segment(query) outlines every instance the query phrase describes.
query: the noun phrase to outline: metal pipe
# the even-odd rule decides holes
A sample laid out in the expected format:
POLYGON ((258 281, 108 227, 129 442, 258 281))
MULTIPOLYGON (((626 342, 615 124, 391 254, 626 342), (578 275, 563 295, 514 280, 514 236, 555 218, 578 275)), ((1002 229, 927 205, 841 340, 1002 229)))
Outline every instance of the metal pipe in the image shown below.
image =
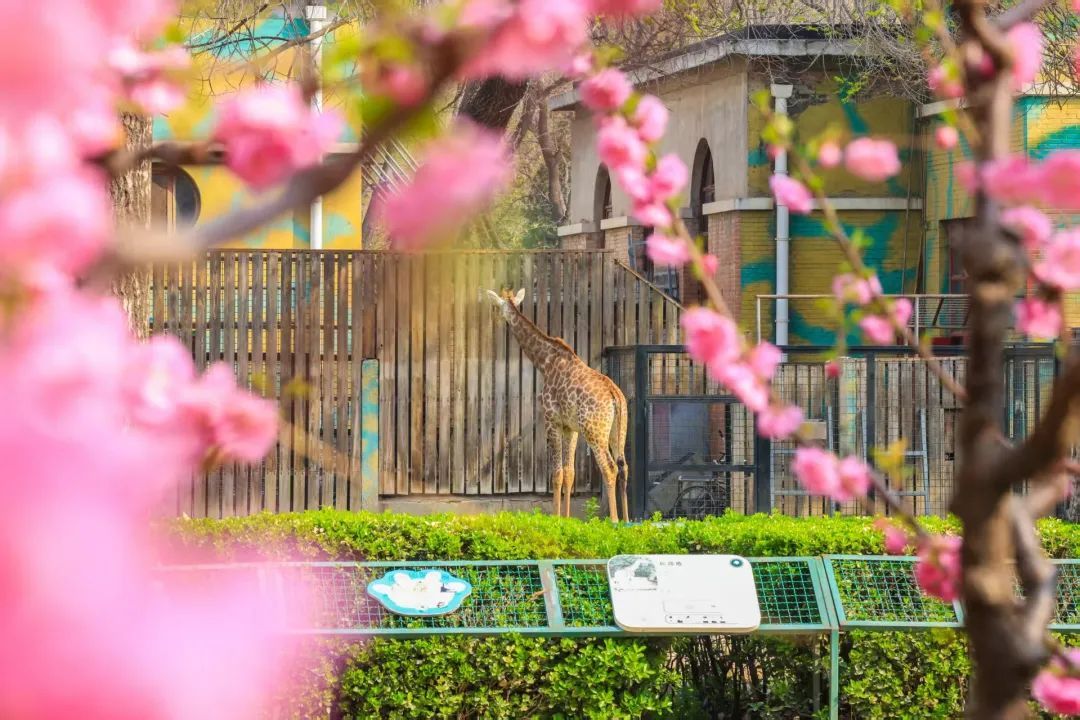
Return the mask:
MULTIPOLYGON (((310 204, 310 220, 309 247, 315 251, 323 248, 323 199, 320 195, 310 204)), ((317 83, 317 88, 312 98, 312 107, 315 112, 321 112, 323 105, 322 78, 322 55, 323 35, 312 40, 312 48, 313 70, 316 75, 317 83)), ((326 24, 327 13, 324 5, 309 4, 305 8, 305 17, 309 24, 309 34, 316 34, 323 30, 326 24)))
MULTIPOLYGON (((789 274, 790 218, 788 206, 776 203, 776 286, 775 293, 777 297, 775 323, 775 345, 782 347, 788 345, 789 311, 787 296, 789 292, 789 274)), ((785 85, 773 84, 770 89, 775 102, 775 115, 787 115, 787 99, 792 96, 793 86, 789 84, 785 85)), ((788 171, 786 150, 782 149, 777 152, 773 171, 777 175, 787 175, 788 171)))

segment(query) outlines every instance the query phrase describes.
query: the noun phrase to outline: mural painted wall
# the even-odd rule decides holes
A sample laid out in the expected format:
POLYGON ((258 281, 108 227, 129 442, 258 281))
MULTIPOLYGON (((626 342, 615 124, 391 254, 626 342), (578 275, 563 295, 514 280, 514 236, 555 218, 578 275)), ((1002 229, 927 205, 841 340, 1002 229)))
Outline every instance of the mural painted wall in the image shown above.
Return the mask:
MULTIPOLYGON (((898 146, 905 171, 883 183, 870 183, 855 177, 841 168, 825 171, 824 176, 829 195, 843 197, 907 197, 909 187, 917 187, 919 178, 910 161, 915 138, 914 105, 909 101, 883 93, 851 97, 852 89, 842 81, 823 73, 809 74, 800 77, 800 85, 796 85, 788 102, 788 111, 794 123, 797 142, 811 139, 831 127, 841 128, 851 136, 871 135, 892 140, 898 146)), ((749 195, 769 195, 768 183, 772 164, 761 136, 763 117, 755 107, 751 106, 748 115, 749 128, 748 139, 749 195)), ((750 86, 751 95, 770 86, 764 78, 757 78, 750 86)))
MULTIPOLYGON (((962 140, 959 148, 947 152, 933 148, 933 132, 939 121, 932 117, 924 120, 921 134, 926 147, 931 148, 926 154, 925 213, 924 290, 929 293, 946 292, 949 288, 950 276, 957 271, 950 269, 948 234, 949 222, 971 217, 973 210, 972 201, 963 191, 957 179, 958 168, 971 157, 970 148, 962 140)), ((1080 99, 1055 100, 1039 97, 1024 97, 1015 106, 1011 147, 1014 152, 1023 153, 1034 159, 1041 159, 1056 149, 1080 149, 1080 99)), ((1070 327, 1080 327, 1080 294, 1073 293, 1065 297, 1066 320, 1070 327)), ((1080 222, 1080 216, 1062 212, 1049 212, 1062 226, 1080 222)))
MULTIPOLYGON (((248 40, 219 45, 194 57, 196 76, 203 79, 200 87, 196 87, 187 105, 154 121, 154 140, 205 139, 211 132, 215 122, 214 103, 227 93, 250 85, 259 78, 275 81, 284 80, 298 61, 297 50, 289 49, 266 61, 257 73, 248 63, 255 49, 248 40)), ((359 249, 362 245, 362 181, 358 172, 343 186, 323 199, 323 247, 327 249, 359 249)), ((254 196, 230 171, 220 166, 184 167, 198 189, 200 209, 198 220, 205 221, 221 215, 234 208, 249 204, 254 196)), ((228 245, 235 248, 261 248, 274 249, 305 248, 310 246, 310 216, 305 209, 279 218, 273 224, 228 245)), ((267 18, 255 29, 252 35, 284 42, 308 34, 307 24, 301 21, 288 22, 281 18, 267 18)), ((340 142, 356 142, 358 123, 344 111, 344 98, 328 90, 324 99, 325 106, 337 109, 347 117, 347 127, 340 142)), ((324 52, 330 52, 335 42, 339 42, 358 32, 354 26, 344 26, 325 36, 324 52)), ((194 45, 205 39, 201 28, 193 24, 185 28, 194 45)), ((267 48, 261 42, 259 51, 265 53, 267 48)))
MULTIPOLYGON (((820 74, 808 90, 796 87, 788 106, 799 139, 810 139, 830 127, 840 127, 851 136, 870 135, 892 139, 900 149, 904 170, 896 177, 881 183, 867 183, 838 168, 824 174, 830 197, 919 198, 919 157, 910 152, 917 138, 912 103, 884 93, 857 100, 849 98, 848 89, 832 78, 820 74)), ((885 293, 911 292, 915 286, 921 248, 922 213, 918 210, 846 210, 839 213, 848 236, 859 233, 866 237, 865 261, 879 272, 885 293)), ((775 294, 775 212, 740 212, 740 241, 741 323, 752 331, 758 324, 756 295, 775 294)), ((804 216, 791 215, 789 294, 828 294, 842 260, 840 249, 826 231, 819 213, 804 216)), ((789 302, 789 337, 792 344, 833 344, 835 337, 834 322, 815 300, 793 300, 789 302)), ((760 138, 764 117, 752 106, 749 111, 748 160, 751 196, 767 196, 772 163, 760 138)), ((761 332, 763 339, 773 339, 774 302, 761 301, 761 332)), ((751 92, 769 87, 763 78, 751 84, 751 92)), ((856 333, 846 339, 851 344, 864 342, 856 333)))

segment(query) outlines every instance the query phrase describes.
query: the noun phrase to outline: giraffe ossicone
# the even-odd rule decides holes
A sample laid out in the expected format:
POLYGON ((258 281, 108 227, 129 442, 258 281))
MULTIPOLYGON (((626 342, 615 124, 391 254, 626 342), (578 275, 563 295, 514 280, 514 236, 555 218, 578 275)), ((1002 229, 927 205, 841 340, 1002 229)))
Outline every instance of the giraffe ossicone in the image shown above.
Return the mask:
POLYGON ((622 392, 614 382, 582 361, 564 340, 546 334, 522 313, 521 306, 526 295, 525 288, 518 291, 486 291, 496 304, 523 351, 543 377, 544 383, 539 399, 544 418, 552 476, 555 514, 568 516, 574 481, 574 457, 579 435, 583 435, 602 474, 607 492, 609 514, 611 521, 629 520, 625 450, 627 426, 627 402, 622 392))

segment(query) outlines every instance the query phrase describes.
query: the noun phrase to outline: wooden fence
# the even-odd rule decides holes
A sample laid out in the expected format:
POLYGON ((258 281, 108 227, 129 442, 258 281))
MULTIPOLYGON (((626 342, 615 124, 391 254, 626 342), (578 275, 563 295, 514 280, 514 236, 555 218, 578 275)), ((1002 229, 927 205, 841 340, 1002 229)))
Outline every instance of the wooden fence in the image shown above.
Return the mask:
MULTIPOLYGON (((535 399, 543 382, 483 293, 486 289, 526 288, 523 311, 546 332, 563 338, 592 366, 600 369, 602 349, 608 345, 677 342, 679 306, 604 251, 461 252, 412 255, 358 251, 213 251, 200 261, 154 269, 152 330, 177 335, 190 347, 200 368, 218 360, 233 364, 240 380, 281 401, 289 432, 261 466, 228 466, 197 478, 180 492, 175 510, 195 516, 223 516, 268 510, 280 512, 325 506, 359 509, 374 495, 498 495, 548 492, 548 467, 542 419, 535 399), (377 468, 365 474, 360 426, 377 422, 377 468), (364 361, 377 361, 377 376, 369 372, 368 393, 376 383, 378 402, 362 403, 364 361)), ((578 489, 595 489, 595 473, 582 448, 578 452, 578 489)))

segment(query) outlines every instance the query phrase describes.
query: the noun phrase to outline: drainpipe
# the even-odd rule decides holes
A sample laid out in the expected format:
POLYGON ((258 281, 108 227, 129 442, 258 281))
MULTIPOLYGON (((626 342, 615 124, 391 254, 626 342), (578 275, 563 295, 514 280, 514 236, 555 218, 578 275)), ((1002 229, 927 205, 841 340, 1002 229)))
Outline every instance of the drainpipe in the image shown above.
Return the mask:
MULTIPOLYGON (((322 53, 323 37, 321 36, 311 41, 312 63, 318 86, 312 98, 312 107, 315 112, 321 112, 323 104, 322 79, 322 53)), ((323 246, 323 200, 321 196, 313 201, 310 206, 310 248, 314 250, 321 250, 323 246)), ((314 34, 321 31, 325 26, 327 14, 325 5, 320 4, 310 4, 305 7, 305 16, 309 26, 309 33, 314 34)))
MULTIPOLYGON (((776 207, 776 282, 775 295, 782 296, 789 294, 789 211, 788 207, 778 203, 776 207)), ((775 345, 782 347, 788 345, 789 310, 787 297, 778 297, 776 303, 775 328, 775 345)), ((779 115, 787 115, 787 99, 791 97, 793 86, 789 84, 784 85, 772 84, 771 94, 775 101, 775 113, 779 115)), ((775 157, 774 173, 778 175, 787 175, 787 150, 780 150, 775 157)))

